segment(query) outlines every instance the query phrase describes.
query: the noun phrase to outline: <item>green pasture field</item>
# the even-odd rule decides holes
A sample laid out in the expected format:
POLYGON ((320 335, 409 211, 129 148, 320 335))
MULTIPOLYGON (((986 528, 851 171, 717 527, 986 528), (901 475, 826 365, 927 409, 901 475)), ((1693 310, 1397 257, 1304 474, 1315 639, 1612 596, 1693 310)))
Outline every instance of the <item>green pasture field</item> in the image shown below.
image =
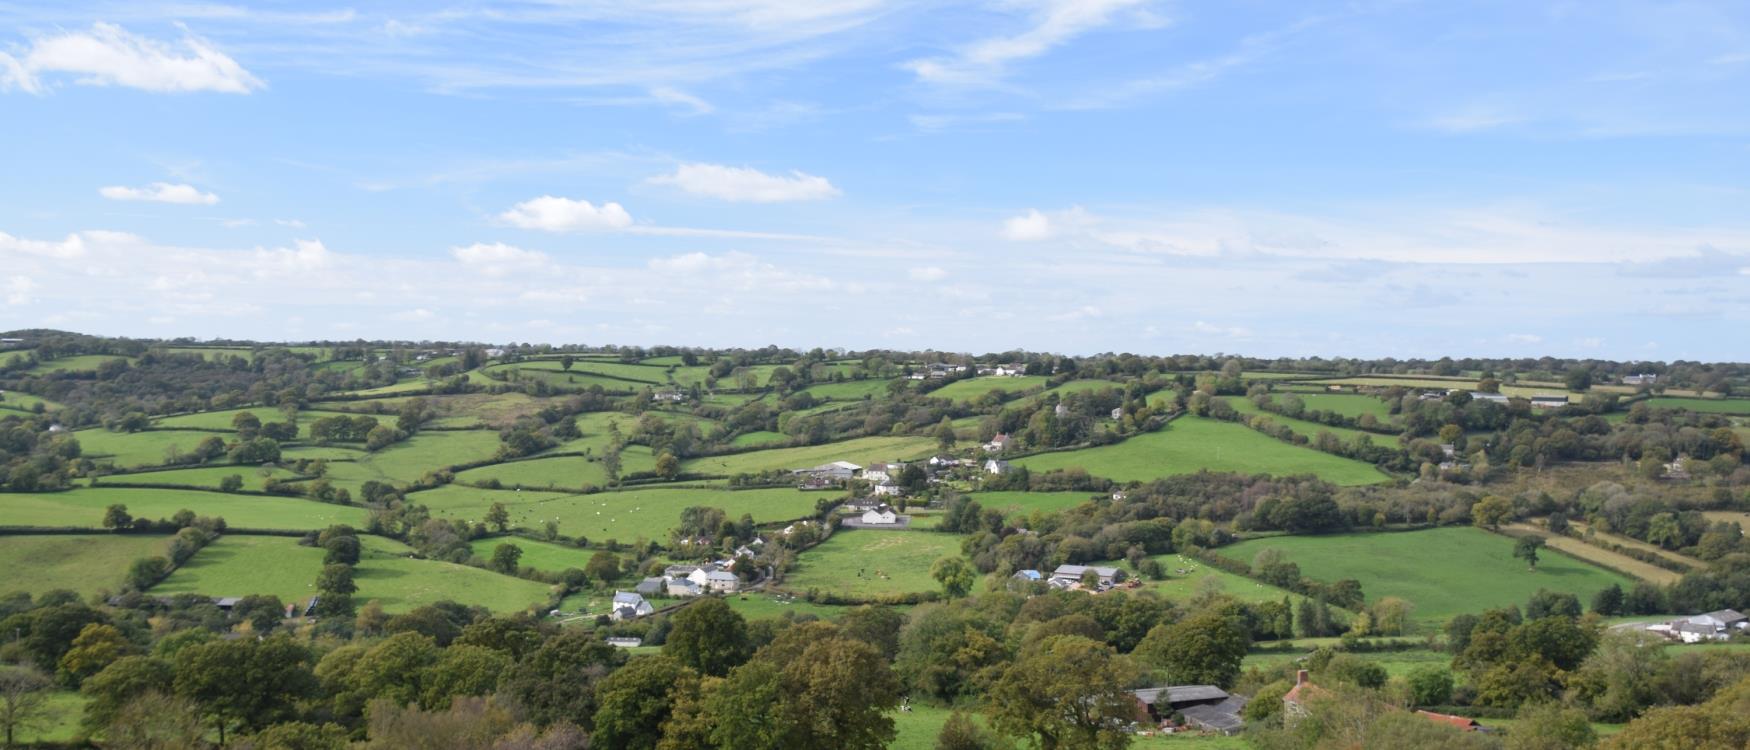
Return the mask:
MULTIPOLYGON (((1309 381, 1321 385, 1392 387, 1435 389, 1475 389, 1478 385, 1476 379, 1421 376, 1392 377, 1388 376, 1366 376, 1309 381)), ((1533 396, 1553 395, 1564 395, 1572 402, 1581 401, 1583 394, 1569 394, 1562 384, 1517 383, 1501 385, 1500 392, 1510 397, 1529 398, 1533 396)))
MULTIPOLYGON (((261 423, 287 421, 287 415, 277 408, 267 407, 257 407, 190 414, 161 418, 155 421, 155 426, 163 428, 186 428, 233 431, 233 419, 237 414, 245 412, 252 413, 261 423)), ((308 425, 316 420, 324 417, 341 416, 351 417, 360 415, 346 412, 317 410, 308 410, 295 413, 300 429, 300 437, 306 437, 308 425)), ((370 414, 380 423, 394 425, 397 416, 370 414)))
POLYGON ((930 392, 928 397, 960 401, 970 401, 991 392, 1000 390, 1012 394, 1020 394, 1027 391, 1043 388, 1050 380, 1043 376, 1023 376, 1013 377, 983 376, 954 382, 930 392))
POLYGON ((455 517, 472 521, 482 519, 493 502, 503 502, 514 525, 539 532, 547 520, 557 520, 560 533, 570 536, 583 536, 596 543, 610 538, 629 543, 640 537, 666 544, 671 529, 679 522, 681 511, 693 505, 720 508, 733 520, 747 512, 759 523, 792 520, 813 513, 816 500, 826 495, 785 488, 731 491, 714 489, 680 488, 667 489, 645 488, 581 495, 534 491, 486 490, 450 485, 409 495, 408 500, 426 505, 434 516, 455 517))
POLYGON ((1386 481, 1389 477, 1365 463, 1281 442, 1242 425, 1195 417, 1178 418, 1159 431, 1139 435, 1114 445, 1037 455, 1014 461, 1036 472, 1079 467, 1094 475, 1122 482, 1143 481, 1202 470, 1284 476, 1310 473, 1340 485, 1361 485, 1386 481))
POLYGON ((1000 491, 972 493, 969 497, 985 508, 993 508, 1003 512, 1011 517, 1024 516, 1036 511, 1051 513, 1068 508, 1077 506, 1095 497, 1097 493, 1077 492, 1046 492, 1000 491))
MULTIPOLYGON (((1424 649, 1355 654, 1359 659, 1377 664, 1384 668, 1389 677, 1403 677, 1420 667, 1431 666, 1448 667, 1452 661, 1452 654, 1424 649)), ((1246 656, 1242 663, 1242 669, 1258 668, 1262 669, 1298 660, 1314 650, 1314 646, 1307 643, 1305 649, 1288 652, 1251 653, 1246 656)))
POLYGON ((65 372, 95 372, 103 363, 113 360, 132 360, 128 357, 105 355, 76 355, 40 362, 25 372, 29 375, 42 375, 65 372))
POLYGON ((0 391, 0 409, 31 413, 37 403, 42 404, 45 412, 50 412, 62 408, 61 404, 30 394, 19 391, 14 390, 10 391, 0 391))
POLYGON ((336 461, 338 460, 353 461, 370 455, 364 449, 340 444, 334 444, 326 446, 312 445, 295 445, 282 445, 281 450, 282 463, 303 459, 336 461))
POLYGON ((312 409, 362 413, 393 422, 399 409, 410 400, 421 399, 439 416, 470 416, 490 424, 508 423, 523 415, 533 414, 550 404, 560 402, 562 398, 535 398, 519 391, 494 394, 486 393, 390 397, 356 401, 319 402, 312 405, 312 409), (384 410, 385 414, 370 413, 377 408, 384 410))
MULTIPOLYGON (((896 711, 888 715, 894 722, 896 733, 894 741, 888 746, 890 750, 935 750, 938 735, 953 712, 950 708, 921 704, 912 704, 910 712, 896 711)), ((1249 746, 1242 736, 1230 736, 1183 733, 1168 735, 1134 736, 1128 746, 1133 750, 1243 750, 1249 746)), ((970 718, 982 725, 986 722, 982 711, 975 705, 960 709, 970 718)))
POLYGON ((327 477, 337 486, 345 487, 356 494, 364 481, 371 480, 403 484, 417 480, 428 471, 489 459, 497 453, 500 441, 495 431, 427 431, 349 463, 329 464, 327 477))
POLYGON ((1646 399, 1647 408, 1678 409, 1696 412, 1742 415, 1750 415, 1750 399, 1703 399, 1660 397, 1646 399))
POLYGON ((539 541, 513 536, 479 538, 469 543, 474 555, 489 562, 496 548, 503 544, 512 544, 523 550, 519 562, 521 566, 556 573, 561 572, 569 568, 583 569, 594 551, 561 544, 539 541))
MULTIPOLYGON (((709 373, 709 366, 698 366, 691 368, 677 368, 673 374, 674 383, 685 386, 698 383, 703 384, 709 373)), ((771 375, 778 367, 787 365, 778 365, 766 364, 750 366, 743 368, 754 375, 756 387, 764 387, 769 384, 771 375)), ((719 379, 718 389, 732 389, 738 387, 736 371, 732 371, 729 375, 719 379)))
POLYGON ((182 509, 188 509, 201 516, 223 517, 232 528, 319 529, 342 522, 362 529, 367 519, 367 512, 360 507, 335 505, 291 498, 232 495, 214 492, 145 488, 111 488, 97 487, 50 493, 0 493, 0 525, 100 528, 102 517, 108 504, 124 504, 132 516, 166 520, 182 509))
MULTIPOLYGON (((1166 573, 1166 579, 1157 581, 1143 578, 1140 590, 1153 592, 1164 598, 1175 601, 1189 600, 1205 590, 1214 590, 1246 603, 1281 602, 1285 597, 1296 603, 1305 598, 1288 591, 1215 568, 1197 560, 1169 553, 1153 556, 1166 573)), ((1132 578, 1140 577, 1123 559, 1092 564, 1121 568, 1132 578)))
POLYGON ((1217 550, 1225 556, 1249 563, 1261 549, 1278 549, 1308 577, 1327 582, 1348 578, 1359 580, 1370 603, 1388 595, 1406 599, 1415 605, 1415 619, 1435 626, 1455 615, 1515 604, 1522 606, 1539 588, 1575 594, 1584 602, 1611 583, 1630 589, 1635 580, 1552 551, 1542 554, 1536 571, 1529 570, 1525 563, 1512 557, 1514 539, 1469 527, 1448 527, 1424 531, 1275 537, 1246 541, 1217 550))
POLYGON ((105 476, 94 480, 96 486, 101 487, 104 482, 154 485, 197 486, 218 489, 223 478, 233 475, 241 476, 244 490, 263 491, 266 480, 271 477, 286 480, 300 476, 286 469, 239 465, 226 465, 147 472, 143 473, 105 476))
POLYGON ((114 432, 100 427, 75 431, 71 433, 80 444, 82 455, 101 463, 106 461, 117 468, 130 468, 165 465, 172 449, 185 454, 192 451, 205 439, 214 436, 212 432, 181 430, 155 430, 132 433, 114 432))
POLYGON ((408 557, 412 550, 399 542, 381 537, 363 535, 361 559, 355 567, 355 580, 359 589, 352 597, 359 606, 375 599, 389 613, 401 612, 446 599, 470 606, 481 606, 498 613, 523 611, 545 602, 549 596, 550 586, 463 565, 408 557))
POLYGON ((729 444, 737 447, 767 445, 783 443, 789 440, 789 436, 782 433, 770 431, 756 431, 741 434, 735 437, 729 444))
MULTIPOLYGON (((786 612, 798 615, 812 615, 827 620, 835 620, 854 608, 850 606, 816 604, 797 598, 786 601, 762 592, 746 592, 726 597, 725 602, 749 621, 782 617, 786 612)), ((893 607, 900 612, 909 611, 909 607, 893 607)))
MULTIPOLYGON (((580 490, 585 486, 604 487, 609 483, 599 453, 593 456, 560 456, 530 459, 490 465, 466 471, 457 475, 458 482, 477 483, 497 479, 503 486, 537 489, 580 490)), ((655 470, 655 459, 648 447, 640 445, 628 445, 621 452, 621 476, 655 470)))
POLYGON ((930 575, 930 568, 937 559, 947 556, 960 556, 961 535, 918 531, 840 530, 825 542, 799 554, 797 567, 788 574, 782 586, 786 590, 804 592, 811 588, 847 595, 868 596, 934 591, 941 587, 930 575))
MULTIPOLYGON (((580 374, 594 373, 624 380, 632 380, 655 385, 668 384, 667 367, 578 359, 569 372, 580 374)), ((560 362, 553 360, 537 360, 509 365, 526 370, 544 370, 563 373, 560 362)), ((638 388, 637 384, 621 382, 622 388, 638 388)))
POLYGON ((68 742, 80 733, 80 723, 88 699, 78 691, 57 689, 48 693, 45 702, 50 722, 39 730, 19 730, 15 738, 18 743, 49 742, 68 742))
POLYGON ((1277 424, 1289 427, 1294 433, 1306 436, 1310 442, 1320 432, 1330 432, 1346 444, 1354 440, 1357 436, 1366 435, 1377 444, 1394 442, 1391 436, 1376 434, 1350 428, 1331 426, 1309 420, 1292 418, 1265 411, 1252 402, 1249 398, 1238 396, 1229 396, 1224 399, 1238 412, 1248 415, 1261 415, 1277 424))
POLYGON ((1358 418, 1365 414, 1371 414, 1382 422, 1392 418, 1387 405, 1383 400, 1370 396, 1354 394, 1324 393, 1295 394, 1301 399, 1309 411, 1315 410, 1339 413, 1352 418, 1358 418))
POLYGON ((840 401, 853 400, 861 400, 866 396, 877 398, 885 398, 890 380, 882 379, 864 379, 818 384, 811 386, 805 390, 817 399, 830 399, 840 401))
MULTIPOLYGON (((503 365, 495 365, 485 368, 484 372, 499 374, 514 372, 516 378, 539 381, 558 388, 584 389, 597 384, 605 391, 623 393, 633 392, 644 387, 659 387, 658 383, 647 381, 635 382, 603 376, 579 369, 581 363, 575 365, 571 371, 561 371, 556 362, 538 361, 503 365)), ((643 368, 660 376, 663 371, 658 368, 643 368)), ((484 378, 480 381, 487 384, 503 382, 484 378)))
POLYGON ((732 455, 695 458, 682 463, 682 472, 692 474, 722 476, 778 469, 803 469, 842 459, 862 466, 877 462, 912 459, 927 455, 938 446, 933 438, 914 436, 878 436, 803 447, 772 449, 732 455))
POLYGON ((55 589, 70 589, 84 597, 103 591, 119 591, 129 566, 138 558, 163 555, 169 537, 162 535, 92 534, 88 535, 21 535, 0 537, 0 570, 11 571, 0 584, 0 594, 22 591, 36 596, 55 589))
POLYGON ((315 582, 323 566, 325 552, 321 548, 300 546, 297 538, 273 536, 247 536, 226 534, 204 548, 149 592, 155 595, 195 593, 216 597, 259 595, 274 595, 286 604, 307 602, 316 593, 315 582))
POLYGON ((208 360, 213 360, 223 357, 239 357, 247 361, 253 361, 254 352, 251 348, 231 347, 172 347, 161 350, 169 354, 183 355, 188 354, 197 354, 208 360))

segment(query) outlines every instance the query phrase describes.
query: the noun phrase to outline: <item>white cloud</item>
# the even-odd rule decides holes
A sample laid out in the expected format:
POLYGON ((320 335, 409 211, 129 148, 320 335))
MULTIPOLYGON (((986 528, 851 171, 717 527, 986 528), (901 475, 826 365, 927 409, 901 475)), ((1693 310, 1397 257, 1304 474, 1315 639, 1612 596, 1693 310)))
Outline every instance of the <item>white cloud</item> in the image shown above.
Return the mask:
POLYGON ((613 202, 604 203, 599 207, 586 200, 544 195, 538 198, 519 203, 498 216, 501 221, 516 227, 558 232, 563 231, 621 229, 631 226, 632 218, 620 204, 613 202))
POLYGON ((0 231, 0 254, 13 253, 25 254, 65 259, 81 257, 85 252, 85 242, 79 234, 69 234, 66 239, 59 242, 18 238, 0 231))
POLYGON ((452 248, 452 256, 460 262, 476 269, 488 276, 501 277, 517 271, 530 271, 546 266, 549 260, 545 254, 500 243, 476 243, 468 246, 452 248))
POLYGON ((304 221, 296 219, 274 219, 275 224, 289 228, 300 229, 306 228, 307 225, 304 221))
POLYGON ((712 113, 715 109, 710 103, 698 97, 676 88, 664 86, 660 86, 651 89, 649 93, 652 99, 662 104, 677 105, 690 109, 692 114, 700 115, 712 113))
POLYGON ((1493 106, 1474 106, 1462 109, 1441 113, 1428 118, 1421 123, 1423 127, 1438 131, 1457 134, 1478 132, 1496 129, 1520 123, 1525 119, 1521 116, 1493 106))
POLYGON ((1016 241, 1039 241, 1051 238, 1054 233, 1050 218, 1036 209, 1029 209, 1026 214, 1005 220, 1002 230, 1002 237, 1016 241))
POLYGON ((70 32, 35 38, 19 58, 0 55, 0 90, 14 88, 41 94, 44 74, 70 74, 77 85, 122 86, 155 92, 176 93, 204 91, 245 94, 264 87, 264 83, 210 43, 192 34, 186 34, 179 44, 168 44, 130 33, 120 26, 99 22, 86 32, 70 32))
MULTIPOLYGON (((901 65, 923 81, 936 84, 982 84, 1000 76, 1006 64, 1040 55, 1082 34, 1107 25, 1122 11, 1143 6, 1147 0, 1035 0, 1029 3, 1031 27, 1019 34, 982 39, 960 50, 953 56, 911 60, 901 65)), ((1139 13, 1138 18, 1144 26, 1159 25, 1159 20, 1147 13, 1139 13)))
MULTIPOLYGON (((743 291, 785 292, 824 291, 838 288, 832 279, 822 276, 785 270, 743 252, 730 252, 719 255, 696 252, 665 258, 648 260, 648 267, 657 272, 680 275, 709 275, 725 286, 743 291)), ((847 287, 847 291, 857 291, 847 287)))
POLYGON ((423 308, 416 308, 395 313, 389 317, 393 320, 407 322, 428 320, 436 316, 430 310, 423 308))
POLYGON ((750 168, 701 163, 681 164, 674 173, 650 178, 648 183, 675 186, 686 192, 733 202, 747 202, 770 203, 830 199, 842 193, 826 179, 794 170, 787 176, 772 175, 750 168))
POLYGON ((26 305, 32 302, 31 292, 37 286, 31 278, 23 276, 13 276, 8 279, 5 289, 5 297, 8 305, 26 305))
POLYGON ((216 194, 202 192, 191 185, 155 182, 144 188, 120 186, 107 186, 99 189, 100 195, 111 200, 156 202, 189 205, 214 205, 221 200, 216 194))
POLYGON ((1071 321, 1087 319, 1093 319, 1103 317, 1104 313, 1102 309, 1091 305, 1085 305, 1063 313, 1050 316, 1051 321, 1071 321))
POLYGON ((1508 334, 1505 338, 1508 343, 1519 344, 1538 344, 1543 341, 1543 337, 1535 334, 1515 333, 1513 334, 1508 334))
POLYGON ((933 282, 945 279, 948 275, 947 271, 939 267, 930 266, 928 267, 915 267, 909 270, 909 275, 912 280, 926 282, 933 282))
POLYGON ((259 278, 265 278, 276 274, 287 273, 297 274, 311 273, 329 268, 333 263, 335 257, 320 240, 295 240, 293 248, 256 249, 253 254, 254 264, 253 273, 259 278))
POLYGON ((1200 334, 1225 336, 1235 338, 1249 338, 1252 334, 1250 329, 1240 326, 1223 326, 1200 320, 1194 322, 1188 327, 1190 331, 1200 334))

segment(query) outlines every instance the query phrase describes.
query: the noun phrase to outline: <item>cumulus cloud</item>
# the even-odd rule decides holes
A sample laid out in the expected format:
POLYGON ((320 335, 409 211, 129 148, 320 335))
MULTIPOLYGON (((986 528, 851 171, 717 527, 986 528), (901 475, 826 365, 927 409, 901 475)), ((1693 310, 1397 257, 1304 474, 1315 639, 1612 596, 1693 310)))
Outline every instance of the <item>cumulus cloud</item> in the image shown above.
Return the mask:
POLYGON ((926 282, 933 282, 942 280, 948 276, 947 271, 938 267, 930 266, 928 267, 918 267, 910 269, 908 273, 912 280, 926 282))
POLYGON ((1036 209, 1029 209, 1026 214, 1005 220, 1002 230, 1002 237, 1016 241, 1039 241, 1051 238, 1054 232, 1050 218, 1036 209))
POLYGON ((501 221, 516 227, 557 232, 568 231, 621 229, 632 225, 632 216, 618 203, 610 202, 597 206, 586 200, 543 195, 537 198, 519 203, 498 216, 501 221))
POLYGON ((85 253, 85 242, 79 234, 69 234, 66 239, 58 242, 53 241, 24 239, 0 232, 0 253, 15 253, 65 259, 80 257, 85 253))
POLYGON ((317 272, 328 268, 334 263, 334 254, 329 251, 320 240, 295 240, 293 248, 256 249, 253 255, 254 263, 254 274, 259 278, 281 273, 301 274, 317 272))
POLYGON ((650 178, 648 183, 674 186, 686 192, 727 201, 767 203, 820 200, 836 197, 842 193, 825 178, 794 170, 788 175, 772 175, 750 168, 703 163, 681 164, 674 173, 650 178))
POLYGON ((17 89, 32 93, 44 93, 46 75, 68 74, 80 85, 121 86, 160 93, 213 92, 246 94, 264 87, 264 83, 206 40, 188 33, 175 45, 132 34, 118 25, 97 22, 90 30, 36 37, 18 58, 0 52, 0 90, 17 89))
POLYGON ((37 286, 31 278, 23 276, 11 276, 4 287, 4 293, 7 304, 12 305, 26 305, 32 302, 31 292, 37 286))
POLYGON ((189 205, 212 205, 218 203, 220 199, 217 195, 209 192, 204 193, 189 184, 174 184, 162 182, 155 182, 144 188, 120 186, 107 186, 99 189, 100 195, 111 200, 128 201, 142 201, 189 205))
POLYGON ((499 277, 518 271, 528 271, 540 268, 548 263, 548 256, 537 251, 531 251, 500 243, 476 243, 468 246, 452 248, 452 256, 460 262, 478 270, 488 276, 499 277))

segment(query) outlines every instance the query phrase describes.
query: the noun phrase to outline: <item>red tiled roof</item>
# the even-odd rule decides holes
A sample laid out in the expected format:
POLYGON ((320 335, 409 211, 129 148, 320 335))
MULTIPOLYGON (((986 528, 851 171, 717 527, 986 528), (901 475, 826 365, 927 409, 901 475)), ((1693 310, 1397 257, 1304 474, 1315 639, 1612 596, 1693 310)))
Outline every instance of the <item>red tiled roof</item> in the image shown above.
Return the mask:
POLYGON ((1475 720, 1469 717, 1437 713, 1418 709, 1417 714, 1434 722, 1447 724, 1468 731, 1476 731, 1480 726, 1475 720))

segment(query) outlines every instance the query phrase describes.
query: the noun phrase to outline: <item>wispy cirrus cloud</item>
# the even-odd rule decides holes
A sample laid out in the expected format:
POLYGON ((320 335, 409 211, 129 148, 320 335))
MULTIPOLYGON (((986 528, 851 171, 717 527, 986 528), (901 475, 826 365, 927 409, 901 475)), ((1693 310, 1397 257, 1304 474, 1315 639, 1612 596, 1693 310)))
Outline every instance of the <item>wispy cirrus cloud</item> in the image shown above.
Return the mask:
MULTIPOLYGON (((1145 7, 1149 0, 1038 0, 1020 5, 1027 8, 1029 27, 1019 33, 982 39, 962 47, 950 55, 916 59, 905 62, 901 67, 910 71, 922 82, 941 85, 986 85, 1001 77, 1010 64, 1041 55, 1082 35, 1112 24, 1126 11, 1136 11, 1145 7)), ((1135 13, 1132 17, 1141 26, 1159 26, 1163 21, 1150 13, 1135 13)))
POLYGON ((89 31, 73 31, 35 37, 17 57, 0 51, 0 91, 15 89, 38 94, 45 93, 62 76, 68 76, 76 85, 119 86, 160 93, 216 92, 242 95, 263 88, 266 84, 210 42, 188 32, 174 45, 131 33, 118 25, 98 22, 89 31))
POLYGON ((214 205, 220 201, 219 195, 209 192, 203 192, 191 185, 155 182, 145 187, 109 186, 99 188, 99 194, 104 198, 121 201, 139 201, 189 205, 214 205))
POLYGON ((646 181, 650 184, 672 186, 688 193, 734 202, 770 203, 821 200, 838 197, 842 192, 825 178, 794 170, 787 175, 771 175, 752 168, 703 163, 681 164, 673 173, 656 176, 646 181))

